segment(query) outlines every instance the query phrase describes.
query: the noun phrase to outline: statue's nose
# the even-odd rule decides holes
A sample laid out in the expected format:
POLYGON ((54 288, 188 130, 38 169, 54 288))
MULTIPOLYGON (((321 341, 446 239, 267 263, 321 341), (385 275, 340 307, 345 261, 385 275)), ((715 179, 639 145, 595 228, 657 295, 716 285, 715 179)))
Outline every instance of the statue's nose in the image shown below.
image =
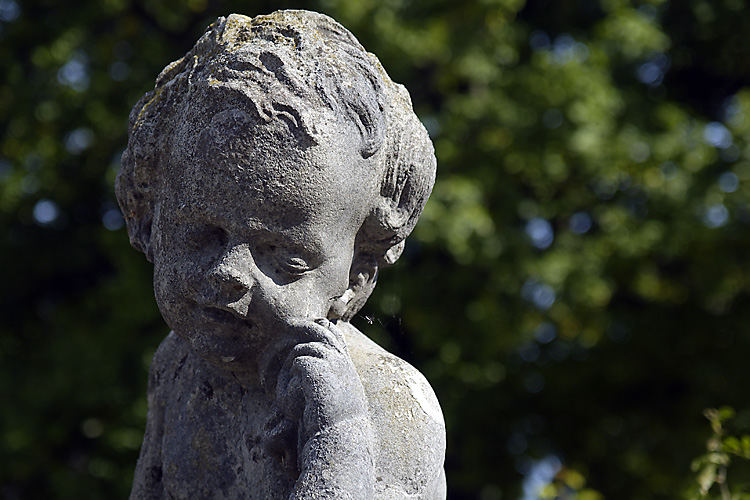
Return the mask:
POLYGON ((227 249, 221 257, 210 270, 208 274, 208 279, 222 297, 231 301, 235 300, 250 291, 254 282, 251 273, 254 263, 251 255, 248 249, 241 246, 238 246, 227 249))

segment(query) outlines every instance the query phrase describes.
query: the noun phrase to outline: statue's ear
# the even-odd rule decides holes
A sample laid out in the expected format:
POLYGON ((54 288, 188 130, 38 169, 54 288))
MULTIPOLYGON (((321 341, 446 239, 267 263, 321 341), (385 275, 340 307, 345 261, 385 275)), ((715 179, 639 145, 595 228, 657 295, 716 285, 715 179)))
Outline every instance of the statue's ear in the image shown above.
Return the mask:
POLYGON ((345 292, 333 302, 329 310, 328 319, 335 320, 349 321, 361 308, 366 302, 373 290, 377 281, 378 265, 375 259, 371 258, 360 258, 355 260, 350 271, 350 277, 349 286, 345 292))

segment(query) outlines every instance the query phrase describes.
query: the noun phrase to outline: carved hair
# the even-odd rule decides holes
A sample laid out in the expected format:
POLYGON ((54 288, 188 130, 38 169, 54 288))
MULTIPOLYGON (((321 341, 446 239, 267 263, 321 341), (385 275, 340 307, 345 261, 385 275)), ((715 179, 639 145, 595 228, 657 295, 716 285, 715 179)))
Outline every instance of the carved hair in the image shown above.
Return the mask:
POLYGON ((129 139, 116 185, 116 194, 126 220, 131 244, 152 260, 151 226, 162 177, 160 170, 168 163, 173 127, 183 119, 191 96, 204 92, 216 92, 243 97, 242 102, 263 119, 281 118, 302 142, 316 142, 315 122, 304 110, 323 107, 349 119, 356 125, 362 140, 360 151, 364 158, 372 157, 382 175, 379 201, 365 221, 357 238, 357 258, 372 261, 378 265, 391 264, 400 256, 404 240, 412 230, 432 188, 436 164, 432 143, 413 111, 409 95, 404 87, 392 82, 376 57, 365 50, 348 30, 325 15, 300 10, 279 12, 253 18, 234 14, 216 21, 185 56, 167 66, 157 78, 155 88, 140 99, 130 114, 129 139))

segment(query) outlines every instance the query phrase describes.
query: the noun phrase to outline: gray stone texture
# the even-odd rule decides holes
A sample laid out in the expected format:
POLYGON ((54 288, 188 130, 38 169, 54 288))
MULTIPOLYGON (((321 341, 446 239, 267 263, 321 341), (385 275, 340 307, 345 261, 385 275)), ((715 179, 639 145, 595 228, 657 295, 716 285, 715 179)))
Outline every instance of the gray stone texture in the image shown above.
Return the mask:
POLYGON ((444 458, 445 434, 442 412, 430 385, 414 367, 376 345, 348 322, 373 291, 380 269, 396 261, 432 189, 436 162, 429 137, 413 111, 407 90, 391 81, 375 56, 366 52, 348 30, 324 15, 304 11, 281 11, 253 18, 237 15, 218 19, 183 58, 167 66, 131 112, 128 144, 116 188, 132 244, 154 264, 154 288, 158 306, 171 331, 153 358, 149 377, 147 426, 130 498, 378 499, 445 498, 444 458))

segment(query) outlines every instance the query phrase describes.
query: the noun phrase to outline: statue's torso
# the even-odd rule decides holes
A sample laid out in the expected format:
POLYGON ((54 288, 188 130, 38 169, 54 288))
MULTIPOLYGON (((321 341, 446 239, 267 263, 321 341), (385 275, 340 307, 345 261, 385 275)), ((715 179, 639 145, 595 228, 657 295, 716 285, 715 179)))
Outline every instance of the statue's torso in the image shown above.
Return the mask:
POLYGON ((264 425, 270 416, 269 406, 264 405, 265 394, 239 390, 239 385, 219 379, 205 380, 191 392, 188 400, 175 402, 165 411, 164 420, 172 423, 165 426, 162 444, 162 458, 165 490, 172 496, 178 498, 232 498, 263 499, 288 498, 295 478, 289 471, 295 464, 282 464, 278 457, 269 456, 262 442, 264 425))
POLYGON ((172 333, 162 344, 154 359, 149 384, 149 418, 131 498, 168 498, 287 499, 295 478, 277 457, 270 456, 262 445, 263 429, 270 416, 271 405, 263 391, 249 391, 213 368, 189 350, 186 343, 172 333))
MULTIPOLYGON (((261 389, 248 390, 195 355, 185 342, 172 333, 163 342, 153 361, 149 385, 149 418, 131 498, 174 498, 287 499, 293 488, 298 472, 294 462, 268 450, 265 431, 273 415, 273 404, 261 389)), ((345 331, 348 347, 365 389, 372 423, 379 447, 375 458, 376 498, 444 498, 441 481, 442 469, 436 470, 429 464, 441 464, 445 441, 442 415, 432 390, 419 372, 403 361, 380 348, 349 325, 345 331)))

